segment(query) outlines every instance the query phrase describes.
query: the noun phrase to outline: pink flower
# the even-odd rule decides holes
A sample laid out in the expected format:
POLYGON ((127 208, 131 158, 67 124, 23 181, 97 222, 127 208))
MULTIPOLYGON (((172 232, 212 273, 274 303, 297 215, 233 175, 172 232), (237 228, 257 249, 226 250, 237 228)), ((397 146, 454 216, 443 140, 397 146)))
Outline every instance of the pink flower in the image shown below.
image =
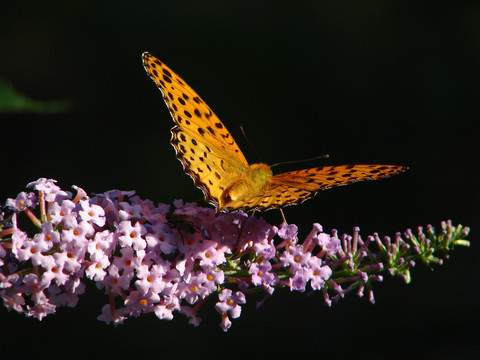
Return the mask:
POLYGON ((201 319, 201 318, 197 316, 197 312, 195 307, 191 307, 185 305, 181 307, 180 312, 187 316, 189 319, 188 323, 196 327, 200 325, 201 319))
POLYGON ((298 228, 295 224, 287 225, 286 223, 282 223, 277 233, 279 237, 285 240, 296 242, 295 238, 298 232, 298 228))
POLYGON ((154 310, 156 315, 159 319, 172 320, 173 318, 173 311, 178 310, 180 310, 181 306, 180 305, 180 300, 178 297, 174 296, 167 296, 162 300, 160 305, 156 305, 154 310))
POLYGON ((27 306, 27 316, 33 317, 39 319, 37 320, 41 320, 46 316, 50 314, 55 313, 56 307, 55 305, 49 302, 49 298, 42 293, 36 300, 35 304, 32 306, 27 306))
POLYGON ((220 302, 217 302, 215 306, 216 309, 219 313, 224 314, 228 312, 232 318, 238 318, 241 313, 241 306, 238 304, 245 304, 246 300, 244 293, 238 291, 234 293, 229 289, 223 289, 221 293, 218 296, 220 302))
POLYGON ((269 260, 273 259, 276 255, 276 248, 274 243, 273 240, 262 239, 260 242, 254 243, 253 247, 254 251, 262 256, 265 260, 269 260))
POLYGON ((101 259, 106 256, 110 256, 113 251, 116 244, 113 233, 108 230, 104 230, 103 232, 96 232, 94 239, 88 242, 87 249, 89 254, 92 261, 98 261, 98 259, 101 259))
POLYGON ((137 289, 142 293, 146 293, 149 291, 156 293, 161 293, 164 288, 165 288, 166 284, 163 278, 164 275, 166 275, 166 270, 164 266, 158 265, 153 265, 150 269, 142 274, 137 273, 137 277, 140 278, 135 283, 137 289))
POLYGON ((30 295, 41 292, 45 289, 50 285, 50 281, 47 279, 41 279, 37 274, 32 273, 25 275, 23 278, 22 290, 25 294, 30 295))
POLYGON ((107 256, 101 257, 103 258, 97 257, 97 258, 91 265, 86 268, 85 273, 87 277, 95 281, 103 281, 103 280, 107 273, 104 269, 108 267, 109 264, 110 266, 110 262, 107 256))
POLYGON ((290 288, 292 290, 296 290, 301 292, 305 291, 306 286, 307 282, 307 278, 305 270, 303 268, 299 268, 289 280, 290 288))
POLYGON ((118 240, 120 245, 123 247, 128 247, 132 246, 136 250, 142 250, 146 248, 147 243, 142 237, 146 232, 146 230, 140 223, 136 222, 132 227, 132 223, 129 221, 122 221, 117 227, 121 235, 120 235, 118 240))
POLYGON ((125 301, 126 310, 132 315, 137 316, 143 313, 151 312, 155 310, 155 304, 161 300, 160 296, 152 291, 148 291, 147 293, 143 293, 139 291, 132 291, 129 295, 125 301))
POLYGON ((68 280, 70 276, 63 271, 63 262, 53 255, 45 256, 41 265, 44 270, 45 270, 42 275, 42 280, 47 279, 50 281, 54 281, 57 285, 64 285, 68 280))
POLYGON ((80 218, 83 220, 101 227, 105 225, 105 213, 103 208, 97 205, 91 204, 91 201, 88 199, 84 199, 79 202, 81 210, 79 212, 80 218))
POLYGON ((324 287, 325 281, 329 279, 332 273, 332 271, 330 267, 326 265, 322 265, 322 260, 317 257, 311 257, 308 262, 308 266, 305 270, 308 275, 308 279, 310 280, 310 286, 315 290, 319 290, 324 287))
POLYGON ((86 251, 86 247, 81 246, 77 247, 70 243, 62 243, 60 247, 61 251, 53 254, 55 259, 56 263, 68 273, 74 273, 78 271, 82 266, 81 260, 83 262, 86 251))
POLYGON ((53 202, 53 201, 71 197, 71 193, 61 190, 61 188, 54 184, 58 181, 51 179, 41 178, 36 181, 27 184, 27 189, 32 187, 36 190, 44 192, 45 196, 45 200, 49 202, 53 202))
POLYGON ((337 254, 340 250, 341 252, 341 244, 340 240, 336 237, 332 237, 327 234, 323 233, 322 233, 317 236, 318 245, 323 249, 329 254, 337 254))
POLYGON ((110 265, 108 268, 108 272, 101 284, 104 286, 108 294, 109 289, 115 294, 122 294, 124 290, 126 290, 130 287, 130 283, 133 276, 132 272, 125 274, 120 274, 119 269, 116 265, 110 265))
POLYGON ((140 204, 134 204, 132 205, 127 202, 122 202, 119 204, 122 210, 119 210, 119 215, 121 220, 128 220, 137 218, 141 218, 143 211, 143 206, 140 204))
POLYGON ((16 199, 7 199, 6 204, 6 206, 11 208, 16 211, 21 211, 25 209, 26 208, 33 207, 37 200, 35 193, 31 193, 22 192, 17 195, 16 199))
POLYGON ((77 246, 87 246, 88 242, 87 238, 93 235, 94 229, 92 225, 88 222, 83 220, 82 219, 80 223, 76 223, 76 219, 74 225, 73 222, 68 229, 62 230, 62 240, 67 242, 72 243, 77 246))
POLYGON ((25 261, 30 259, 33 265, 37 266, 41 263, 44 256, 42 253, 50 249, 52 244, 45 241, 45 233, 36 233, 33 239, 27 238, 23 243, 22 247, 17 250, 17 256, 20 261, 25 261))
POLYGON ((45 235, 45 241, 47 242, 51 242, 51 248, 54 244, 58 244, 61 240, 61 237, 59 231, 54 229, 53 224, 49 222, 46 222, 41 225, 42 230, 45 235))
POLYGON ((160 253, 169 254, 173 253, 177 248, 177 244, 179 239, 178 234, 173 232, 171 227, 164 223, 156 223, 152 228, 152 232, 146 233, 145 238, 149 248, 160 253))
POLYGON ((9 310, 13 309, 14 310, 18 312, 23 312, 23 307, 25 304, 25 300, 21 291, 11 294, 1 294, 2 296, 4 306, 9 310))
POLYGON ((123 323, 126 318, 126 317, 121 315, 119 312, 114 309, 111 309, 109 304, 107 304, 103 306, 101 315, 98 316, 97 319, 105 322, 108 324, 112 323, 116 326, 123 323))
POLYGON ((66 199, 60 203, 54 202, 49 206, 48 211, 48 217, 50 222, 55 225, 63 222, 67 228, 77 224, 77 214, 72 212, 77 205, 70 200, 66 199))
POLYGON ((134 249, 129 247, 119 249, 122 255, 119 257, 115 257, 113 263, 119 270, 123 270, 123 274, 128 275, 133 275, 138 264, 137 258, 134 254, 134 249))
POLYGON ((190 276, 178 285, 178 294, 179 298, 184 299, 191 304, 195 303, 198 299, 202 299, 206 297, 209 293, 209 289, 203 285, 206 279, 206 275, 202 272, 198 272, 195 274, 190 276))
POLYGON ((199 247, 198 252, 195 257, 196 259, 200 259, 200 265, 202 268, 206 268, 214 266, 214 267, 227 261, 225 257, 224 252, 218 249, 218 245, 216 242, 209 240, 205 240, 199 247))
POLYGON ((293 245, 289 246, 288 250, 284 251, 281 256, 280 260, 285 266, 289 266, 289 271, 293 274, 307 264, 307 263, 311 256, 311 252, 304 252, 303 245, 293 245))
POLYGON ((216 267, 212 266, 212 267, 203 269, 206 276, 205 281, 203 284, 209 291, 210 293, 216 291, 217 289, 217 285, 219 284, 223 284, 225 277, 224 272, 221 270, 216 270, 216 267))
POLYGON ((274 274, 270 272, 272 269, 272 264, 268 261, 264 261, 260 264, 256 263, 251 263, 249 270, 252 275, 252 283, 257 286, 263 285, 269 287, 274 285, 278 282, 278 278, 274 274))

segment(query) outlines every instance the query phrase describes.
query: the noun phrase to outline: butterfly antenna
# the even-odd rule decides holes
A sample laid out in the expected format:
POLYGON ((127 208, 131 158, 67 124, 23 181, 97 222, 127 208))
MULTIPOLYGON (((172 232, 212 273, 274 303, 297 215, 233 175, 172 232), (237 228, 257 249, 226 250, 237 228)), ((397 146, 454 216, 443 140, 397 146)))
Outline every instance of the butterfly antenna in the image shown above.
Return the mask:
POLYGON ((260 158, 259 154, 256 149, 249 140, 244 130, 243 126, 240 126, 240 129, 245 139, 250 147, 254 152, 259 160, 261 161, 261 156, 260 158))
POLYGON ((319 159, 324 159, 329 158, 329 156, 328 154, 325 154, 312 158, 300 160, 295 160, 283 162, 280 162, 272 165, 269 167, 272 167, 280 165, 295 163, 307 162, 312 161, 319 159))

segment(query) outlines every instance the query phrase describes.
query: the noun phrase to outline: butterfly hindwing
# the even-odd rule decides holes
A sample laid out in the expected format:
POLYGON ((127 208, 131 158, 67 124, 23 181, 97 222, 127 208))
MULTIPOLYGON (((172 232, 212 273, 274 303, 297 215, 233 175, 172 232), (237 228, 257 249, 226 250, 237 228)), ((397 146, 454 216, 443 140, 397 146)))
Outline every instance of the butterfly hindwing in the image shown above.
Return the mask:
POLYGON ((264 210, 274 208, 278 208, 289 205, 298 204, 314 196, 318 191, 340 186, 359 181, 368 180, 375 180, 389 177, 398 173, 405 171, 407 168, 403 166, 391 165, 381 165, 370 164, 366 165, 349 165, 318 167, 282 173, 273 176, 263 190, 261 194, 247 202, 246 207, 260 210, 264 210))

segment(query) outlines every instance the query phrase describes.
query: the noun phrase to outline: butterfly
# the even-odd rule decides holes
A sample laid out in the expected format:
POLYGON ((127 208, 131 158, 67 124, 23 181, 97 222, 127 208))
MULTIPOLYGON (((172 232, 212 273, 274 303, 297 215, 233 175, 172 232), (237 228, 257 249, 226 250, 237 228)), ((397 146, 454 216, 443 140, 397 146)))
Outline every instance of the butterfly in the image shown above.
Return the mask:
POLYGON ((149 76, 156 84, 162 93, 175 125, 171 130, 172 135, 171 142, 176 152, 176 156, 183 166, 184 171, 193 179, 195 186, 202 190, 206 201, 214 205, 217 212, 222 212, 258 210, 262 211, 300 203, 316 195, 318 191, 359 181, 382 179, 405 171, 407 167, 395 165, 370 164, 362 165, 346 165, 317 167, 281 173, 274 176, 269 165, 262 163, 249 165, 240 149, 224 125, 208 106, 187 83, 161 61, 146 51, 142 56, 144 68, 149 76))

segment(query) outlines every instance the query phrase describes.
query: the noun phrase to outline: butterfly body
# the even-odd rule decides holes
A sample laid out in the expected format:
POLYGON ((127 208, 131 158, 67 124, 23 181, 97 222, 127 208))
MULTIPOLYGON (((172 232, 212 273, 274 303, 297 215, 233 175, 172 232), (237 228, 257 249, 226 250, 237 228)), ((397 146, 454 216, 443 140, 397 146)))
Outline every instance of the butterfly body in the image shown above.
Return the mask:
POLYGON ((219 200, 219 210, 224 211, 227 209, 234 209, 232 210, 240 209, 247 203, 253 199, 262 195, 273 174, 269 165, 261 163, 251 165, 228 185, 222 193, 219 200))
POLYGON ((149 53, 143 53, 143 64, 147 73, 160 89, 175 124, 171 131, 172 135, 171 142, 186 173, 193 179, 194 183, 204 194, 205 200, 215 206, 216 210, 224 212, 243 210, 266 210, 300 203, 314 196, 318 191, 359 181, 381 179, 407 170, 405 166, 376 164, 331 166, 310 168, 273 175, 269 165, 261 163, 249 165, 235 141, 224 125, 208 106, 186 82, 162 62, 149 53))

